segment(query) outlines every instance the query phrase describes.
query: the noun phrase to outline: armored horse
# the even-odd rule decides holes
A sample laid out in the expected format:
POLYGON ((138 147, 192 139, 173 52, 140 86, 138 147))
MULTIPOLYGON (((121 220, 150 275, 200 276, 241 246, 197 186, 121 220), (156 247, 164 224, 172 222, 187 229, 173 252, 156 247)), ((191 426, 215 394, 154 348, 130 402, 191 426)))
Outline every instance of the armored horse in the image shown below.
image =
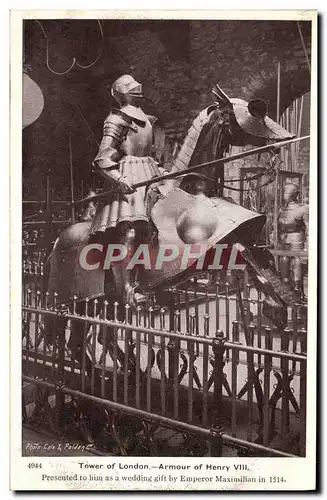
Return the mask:
MULTIPOLYGON (((215 165, 216 160, 228 157, 232 146, 263 146, 293 138, 290 133, 268 117, 266 103, 258 98, 249 102, 239 99, 229 98, 217 84, 213 90, 215 102, 203 110, 194 121, 175 160, 172 171, 179 175, 172 180, 161 180, 152 192, 151 219, 155 236, 152 241, 153 251, 160 245, 175 243, 179 248, 206 242, 203 252, 207 255, 216 244, 236 245, 248 267, 250 275, 256 287, 264 292, 266 299, 265 313, 279 326, 285 326, 287 319, 287 305, 294 300, 292 290, 284 285, 275 273, 273 258, 268 251, 255 246, 256 238, 265 224, 265 216, 245 209, 231 200, 223 197, 223 190, 229 182, 225 178, 225 168, 223 164, 215 165), (201 173, 192 173, 192 167, 204 163, 209 165, 201 169, 201 173)), ((90 272, 79 265, 79 255, 89 242, 89 229, 92 221, 84 221, 73 225, 62 232, 58 238, 49 259, 49 292, 56 292, 58 303, 73 307, 76 314, 87 315, 90 307, 100 315, 105 303, 107 319, 124 320, 125 305, 121 287, 115 280, 114 268, 109 289, 105 287, 105 272, 100 267, 90 272)), ((187 281, 199 272, 191 259, 183 270, 179 257, 173 261, 165 262, 162 270, 144 269, 140 271, 135 289, 140 288, 145 295, 149 292, 155 295, 157 304, 162 304, 166 299, 165 289, 187 281)), ((83 352, 83 327, 81 322, 72 320, 69 344, 73 359, 82 364, 83 352)), ((112 329, 108 327, 106 335, 106 347, 111 354, 112 329)), ((55 335, 62 335, 65 328, 64 320, 55 335)), ((91 373, 91 360, 87 358, 85 367, 87 372, 91 373)), ((125 354, 118 348, 118 358, 122 365, 125 354)), ((271 181, 274 174, 274 164, 269 169, 271 181)), ((49 340, 54 337, 49 324, 49 340)), ((99 342, 104 343, 104 338, 100 331, 99 342)), ((272 159, 277 154, 272 150, 272 159)))

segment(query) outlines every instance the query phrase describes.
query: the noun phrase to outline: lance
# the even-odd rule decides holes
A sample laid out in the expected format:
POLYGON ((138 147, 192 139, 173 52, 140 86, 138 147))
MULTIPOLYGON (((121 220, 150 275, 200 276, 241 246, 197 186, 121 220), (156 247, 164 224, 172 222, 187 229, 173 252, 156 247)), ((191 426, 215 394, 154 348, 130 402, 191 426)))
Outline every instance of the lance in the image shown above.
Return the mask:
MULTIPOLYGON (((155 177, 151 179, 133 184, 131 187, 135 189, 142 187, 149 186, 152 184, 173 179, 190 174, 209 166, 216 166, 222 164, 229 163, 239 159, 269 151, 273 149, 278 149, 285 146, 310 138, 310 135, 300 137, 275 143, 252 149, 253 150, 243 151, 237 154, 227 157, 221 158, 187 168, 184 170, 170 173, 155 177)), ((106 197, 114 191, 112 190, 78 200, 73 203, 74 205, 97 200, 106 197)))

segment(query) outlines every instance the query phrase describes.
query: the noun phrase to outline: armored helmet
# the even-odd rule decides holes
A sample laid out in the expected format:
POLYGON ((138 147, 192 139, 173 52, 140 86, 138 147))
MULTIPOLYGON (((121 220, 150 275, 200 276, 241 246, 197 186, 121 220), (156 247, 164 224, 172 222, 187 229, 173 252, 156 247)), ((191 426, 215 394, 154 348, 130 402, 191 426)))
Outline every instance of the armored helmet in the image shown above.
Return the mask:
POLYGON ((300 192, 300 189, 298 184, 294 184, 294 183, 289 182, 284 185, 284 200, 287 201, 293 200, 297 198, 300 192))
POLYGON ((111 94, 120 105, 124 100, 124 96, 128 96, 126 95, 137 97, 142 97, 142 84, 138 83, 131 75, 123 75, 116 80, 113 84, 111 88, 111 94))

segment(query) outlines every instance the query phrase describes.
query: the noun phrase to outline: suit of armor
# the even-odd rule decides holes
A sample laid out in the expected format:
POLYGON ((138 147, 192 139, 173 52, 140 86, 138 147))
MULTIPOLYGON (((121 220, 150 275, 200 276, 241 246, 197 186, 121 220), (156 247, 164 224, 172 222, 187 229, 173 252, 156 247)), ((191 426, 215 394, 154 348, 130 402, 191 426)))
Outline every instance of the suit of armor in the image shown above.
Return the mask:
POLYGON ((119 110, 113 110, 104 123, 103 137, 98 154, 94 162, 100 173, 106 180, 108 185, 104 187, 107 191, 117 186, 117 191, 113 194, 110 202, 106 202, 97 213, 93 222, 91 233, 103 232, 112 227, 116 227, 120 222, 136 222, 141 221, 148 222, 145 199, 146 188, 142 187, 132 192, 122 191, 120 181, 126 182, 129 186, 136 183, 148 180, 155 176, 160 175, 160 171, 157 162, 150 156, 153 142, 152 124, 148 116, 144 114, 142 110, 128 104, 119 110))
POLYGON ((299 204, 296 202, 290 201, 287 206, 281 210, 279 218, 279 228, 281 236, 281 243, 285 245, 285 249, 289 246, 290 250, 297 251, 305 250, 307 239, 308 217, 308 206, 299 204))
MULTIPOLYGON (((147 116, 137 104, 136 99, 143 96, 141 86, 130 75, 123 75, 112 85, 112 94, 120 105, 120 109, 114 109, 105 120, 103 130, 103 137, 94 164, 100 173, 106 180, 108 185, 103 187, 107 190, 113 190, 110 198, 99 204, 89 232, 95 235, 103 234, 108 235, 111 229, 115 228, 120 242, 128 247, 129 256, 131 255, 140 242, 144 242, 148 235, 149 220, 146 199, 146 187, 141 187, 133 191, 132 184, 148 180, 161 174, 161 170, 157 163, 151 155, 153 143, 153 132, 152 125, 156 118, 147 116)), ((125 289, 127 302, 132 302, 132 291, 134 280, 133 272, 123 268, 120 279, 125 289)))
MULTIPOLYGON (((284 201, 285 205, 280 211, 278 221, 278 226, 280 238, 279 246, 285 250, 298 251, 302 251, 307 248, 309 207, 306 205, 299 204, 297 200, 298 196, 298 187, 293 184, 286 184, 284 190, 284 201)), ((303 287, 302 279, 303 275, 302 266, 302 259, 299 257, 295 257, 293 271, 295 284, 303 294, 302 285, 303 287)), ((289 272, 290 263, 288 257, 283 258, 282 269, 282 275, 287 282, 289 272)))

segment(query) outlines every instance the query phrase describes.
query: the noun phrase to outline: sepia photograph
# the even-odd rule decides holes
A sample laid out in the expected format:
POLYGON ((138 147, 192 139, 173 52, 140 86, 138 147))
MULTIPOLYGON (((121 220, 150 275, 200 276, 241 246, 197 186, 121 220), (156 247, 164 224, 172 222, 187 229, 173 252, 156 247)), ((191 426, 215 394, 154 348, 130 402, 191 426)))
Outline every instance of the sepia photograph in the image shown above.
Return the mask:
POLYGON ((22 260, 11 261, 20 277, 21 334, 14 333, 21 358, 18 388, 12 393, 17 405, 17 444, 27 478, 13 479, 25 488, 36 489, 200 489, 204 490, 309 489, 292 484, 298 463, 308 464, 308 485, 314 487, 315 461, 316 251, 317 215, 316 114, 316 12, 280 11, 260 18, 249 11, 247 16, 199 16, 168 18, 89 11, 80 18, 50 11, 19 11, 14 20, 21 28, 17 78, 21 80, 21 100, 14 100, 22 121, 14 126, 20 140, 11 142, 22 164, 10 164, 21 205, 15 232, 22 260))

